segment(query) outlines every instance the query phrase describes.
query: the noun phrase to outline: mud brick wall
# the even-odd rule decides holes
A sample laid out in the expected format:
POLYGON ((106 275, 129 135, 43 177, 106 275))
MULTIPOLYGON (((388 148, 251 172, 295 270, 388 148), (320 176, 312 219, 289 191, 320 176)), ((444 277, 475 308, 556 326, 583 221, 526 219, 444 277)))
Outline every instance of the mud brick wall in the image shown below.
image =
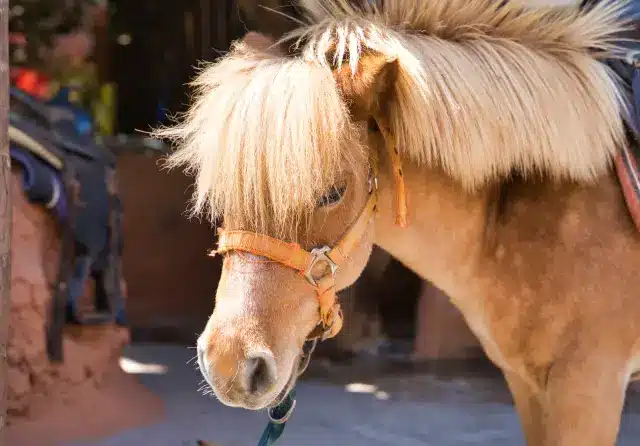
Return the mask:
POLYGON ((122 348, 128 341, 128 329, 112 326, 86 328, 82 327, 65 331, 64 346, 65 361, 61 364, 49 363, 45 345, 45 321, 51 296, 51 286, 55 281, 59 256, 59 234, 53 219, 42 207, 31 205, 22 191, 20 171, 13 170, 12 177, 13 219, 12 223, 13 237, 11 277, 11 307, 9 320, 8 371, 8 419, 10 424, 23 420, 36 418, 42 414, 49 400, 63 400, 74 401, 75 388, 100 386, 107 370, 116 368, 122 348))

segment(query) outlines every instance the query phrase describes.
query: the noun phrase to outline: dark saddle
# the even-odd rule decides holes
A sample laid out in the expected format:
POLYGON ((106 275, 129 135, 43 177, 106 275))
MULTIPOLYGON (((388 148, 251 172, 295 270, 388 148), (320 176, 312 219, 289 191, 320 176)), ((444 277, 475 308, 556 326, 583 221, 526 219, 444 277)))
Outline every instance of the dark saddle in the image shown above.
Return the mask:
MULTIPOLYGON (((629 113, 624 117, 629 135, 629 144, 621 148, 615 160, 616 170, 627 205, 633 220, 640 232, 640 0, 629 0, 625 12, 633 22, 634 28, 621 36, 621 44, 626 50, 625 58, 619 59, 613 59, 606 62, 613 69, 622 80, 630 108, 629 113)), ((602 0, 584 0, 581 4, 581 8, 588 8, 602 0)))
POLYGON ((60 362, 63 358, 62 334, 65 324, 97 325, 111 323, 126 324, 121 263, 123 244, 123 210, 116 179, 116 159, 113 153, 104 146, 95 143, 92 136, 83 134, 77 129, 74 112, 62 106, 50 106, 16 89, 10 89, 9 137, 12 161, 22 166, 24 191, 31 202, 42 205, 54 215, 62 230, 62 241, 59 271, 53 294, 47 330, 47 350, 51 360, 60 362), (95 281, 94 310, 83 311, 80 301, 90 277, 95 281))

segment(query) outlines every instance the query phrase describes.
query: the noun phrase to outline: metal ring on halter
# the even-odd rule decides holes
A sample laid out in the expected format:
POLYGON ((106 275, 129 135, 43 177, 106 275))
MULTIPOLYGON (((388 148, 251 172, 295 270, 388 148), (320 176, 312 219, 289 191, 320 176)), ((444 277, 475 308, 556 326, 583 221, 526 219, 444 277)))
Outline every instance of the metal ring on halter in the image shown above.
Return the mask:
POLYGON ((334 325, 335 320, 330 323, 331 324, 326 325, 323 321, 319 321, 315 328, 312 331, 307 338, 307 342, 319 341, 317 340, 323 341, 329 338, 332 331, 333 323, 334 325))
POLYGON ((298 377, 302 375, 306 370, 309 366, 312 355, 318 343, 317 337, 315 340, 309 341, 311 345, 308 352, 303 352, 302 358, 298 372, 298 377))
POLYGON ((322 341, 324 341, 330 338, 333 328, 333 326, 335 322, 335 317, 330 324, 325 326, 324 328, 325 328, 321 335, 319 339, 322 341))
POLYGON ((305 271, 304 276, 307 280, 312 286, 316 287, 318 286, 316 280, 313 276, 313 269, 316 264, 322 261, 326 262, 330 266, 331 274, 334 275, 338 267, 338 266, 326 253, 331 251, 331 248, 329 246, 325 246, 321 248, 316 248, 311 251, 313 258, 311 262, 305 271))
MULTIPOLYGON (((287 422, 290 418, 296 406, 297 400, 293 399, 291 406, 282 418, 274 418, 272 414, 272 409, 271 409, 267 411, 268 417, 271 423, 276 424, 283 424, 287 422)), ((289 396, 286 397, 289 398, 289 396)))

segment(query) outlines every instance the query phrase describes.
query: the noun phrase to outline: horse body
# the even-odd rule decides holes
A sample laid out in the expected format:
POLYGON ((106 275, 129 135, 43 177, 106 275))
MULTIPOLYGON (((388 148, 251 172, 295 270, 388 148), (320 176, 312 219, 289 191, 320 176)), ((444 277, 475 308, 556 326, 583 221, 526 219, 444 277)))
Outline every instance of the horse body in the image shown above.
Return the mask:
MULTIPOLYGON (((474 195, 468 194, 441 172, 427 172, 415 166, 405 166, 407 188, 411 193, 411 227, 404 229, 394 228, 392 211, 392 190, 382 190, 379 217, 376 222, 376 243, 425 279, 432 281, 452 298, 490 358, 505 374, 524 422, 530 444, 614 444, 626 387, 633 374, 640 371, 640 276, 636 270, 640 260, 640 237, 630 217, 614 173, 605 174, 596 184, 587 186, 564 182, 560 183, 512 179, 474 195), (575 427, 563 431, 565 442, 540 439, 542 426, 528 427, 532 420, 543 423, 543 410, 554 414, 552 419, 575 427), (534 414, 528 407, 531 401, 540 406, 534 414)), ((383 177, 381 183, 391 181, 383 177)))
MULTIPOLYGON (((496 332, 491 337, 500 340, 502 356, 518 355, 520 350, 550 349, 548 356, 536 362, 551 361, 557 346, 551 346, 551 339, 561 339, 566 331, 584 338, 598 320, 607 325, 595 330, 604 340, 604 333, 614 331, 610 322, 640 311, 640 303, 634 291, 640 285, 637 265, 640 258, 640 238, 630 218, 614 175, 604 175, 596 185, 585 186, 568 183, 555 184, 542 181, 513 180, 470 196, 440 172, 429 172, 407 165, 405 172, 412 205, 412 226, 401 230, 393 227, 392 215, 384 215, 387 208, 383 203, 376 225, 376 243, 425 279, 434 282, 452 298, 481 338, 486 326, 500 326, 503 336, 496 332), (543 339, 532 338, 529 347, 518 334, 528 337, 534 332, 543 339), (586 326, 577 331, 572 316, 584 322, 586 326)), ((640 333, 640 326, 632 319, 623 326, 629 354, 640 333)))
POLYGON ((625 29, 620 5, 608 1, 589 10, 544 8, 531 10, 514 1, 470 0, 396 0, 354 9, 346 0, 308 2, 313 22, 290 34, 304 44, 291 54, 253 34, 198 77, 199 94, 184 123, 157 133, 177 140, 183 146, 169 161, 196 173, 195 211, 208 211, 211 218, 225 217, 218 250, 225 258, 214 311, 198 342, 198 363, 217 397, 227 405, 256 409, 278 405, 295 383, 305 339, 336 335, 342 323, 335 292, 352 284, 364 269, 374 243, 449 294, 493 361, 501 368, 511 389, 529 445, 614 445, 626 387, 640 367, 640 240, 610 162, 620 148, 632 143, 624 127, 625 99, 616 80, 600 59, 616 54, 615 35, 625 29))

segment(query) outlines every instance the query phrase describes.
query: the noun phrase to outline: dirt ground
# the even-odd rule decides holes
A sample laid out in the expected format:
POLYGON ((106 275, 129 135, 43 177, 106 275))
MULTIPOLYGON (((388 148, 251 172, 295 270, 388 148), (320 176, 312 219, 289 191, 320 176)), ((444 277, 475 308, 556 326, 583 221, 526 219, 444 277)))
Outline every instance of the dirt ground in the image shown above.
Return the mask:
POLYGON ((71 402, 63 398, 48 401, 46 405, 42 403, 39 408, 41 415, 34 421, 21 423, 7 428, 7 445, 16 446, 50 446, 79 441, 89 441, 129 429, 150 425, 164 420, 164 403, 162 397, 153 393, 138 380, 136 376, 126 374, 120 368, 109 371, 101 385, 97 387, 91 383, 86 383, 73 389, 73 397, 71 402))

